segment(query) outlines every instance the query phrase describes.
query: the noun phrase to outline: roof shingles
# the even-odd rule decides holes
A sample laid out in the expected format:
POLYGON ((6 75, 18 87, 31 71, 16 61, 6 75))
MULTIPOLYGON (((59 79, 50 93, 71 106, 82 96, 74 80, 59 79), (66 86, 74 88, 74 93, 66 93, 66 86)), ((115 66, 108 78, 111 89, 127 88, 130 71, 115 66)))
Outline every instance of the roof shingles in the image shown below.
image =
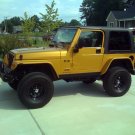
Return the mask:
POLYGON ((112 12, 114 15, 116 19, 122 19, 135 18, 135 6, 133 6, 129 8, 125 11, 112 11, 112 12))

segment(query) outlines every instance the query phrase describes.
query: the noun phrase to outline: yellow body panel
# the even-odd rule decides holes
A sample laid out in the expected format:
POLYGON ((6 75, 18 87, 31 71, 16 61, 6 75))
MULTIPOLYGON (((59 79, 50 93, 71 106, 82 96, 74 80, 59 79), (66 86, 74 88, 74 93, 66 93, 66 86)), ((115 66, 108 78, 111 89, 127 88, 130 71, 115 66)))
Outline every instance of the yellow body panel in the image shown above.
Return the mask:
POLYGON ((134 64, 135 62, 131 60, 130 56, 133 56, 135 59, 135 54, 131 53, 130 54, 126 53, 128 54, 104 54, 104 59, 103 60, 101 74, 107 73, 106 72, 113 60, 127 59, 128 60, 132 63, 133 68, 134 68, 134 64))
POLYGON ((79 50, 79 53, 75 53, 73 56, 73 61, 72 72, 77 73, 83 73, 87 72, 85 73, 89 72, 87 73, 94 72, 99 72, 101 70, 101 66, 103 58, 103 54, 96 54, 96 48, 83 48, 79 50))
MULTIPOLYGON (((89 31, 85 29, 80 30, 79 28, 74 39, 68 51, 67 50, 67 55, 65 52, 60 54, 63 54, 63 56, 61 60, 62 64, 61 62, 62 68, 62 73, 60 74, 70 74, 87 73, 96 72, 100 72, 102 67, 101 66, 103 58, 104 48, 103 49, 104 39, 104 32, 103 34, 103 38, 102 47, 95 47, 83 48, 79 49, 79 51, 78 53, 74 53, 73 50, 76 45, 77 45, 78 41, 81 31, 89 31), (100 54, 96 54, 96 49, 101 49, 101 53, 100 54), (63 63, 64 60, 66 60, 67 61, 63 63)), ((99 31, 101 30, 96 30, 99 31)))
POLYGON ((23 65, 34 64, 48 64, 50 65, 55 69, 56 73, 56 74, 60 74, 60 63, 61 51, 59 50, 53 50, 53 52, 51 51, 34 52, 30 53, 26 53, 16 54, 15 60, 14 61, 12 65, 12 69, 15 69, 18 65, 23 64, 23 65), (23 58, 21 59, 23 60, 20 60, 20 56, 21 54, 23 58))

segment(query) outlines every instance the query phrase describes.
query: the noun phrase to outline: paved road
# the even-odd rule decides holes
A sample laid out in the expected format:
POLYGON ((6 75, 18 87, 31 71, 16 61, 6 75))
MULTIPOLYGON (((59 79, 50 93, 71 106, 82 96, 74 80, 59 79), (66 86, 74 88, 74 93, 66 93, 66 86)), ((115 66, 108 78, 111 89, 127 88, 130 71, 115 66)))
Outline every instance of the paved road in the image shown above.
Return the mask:
POLYGON ((132 77, 133 82, 131 87, 128 93, 121 97, 113 98, 106 95, 103 91, 102 87, 101 82, 97 82, 91 85, 85 85, 80 82, 67 83, 63 81, 59 81, 55 82, 55 91, 54 96, 50 103, 44 107, 40 109, 30 110, 26 109, 20 102, 15 91, 11 89, 8 85, 0 81, 0 134, 3 135, 135 135, 135 77, 132 77))

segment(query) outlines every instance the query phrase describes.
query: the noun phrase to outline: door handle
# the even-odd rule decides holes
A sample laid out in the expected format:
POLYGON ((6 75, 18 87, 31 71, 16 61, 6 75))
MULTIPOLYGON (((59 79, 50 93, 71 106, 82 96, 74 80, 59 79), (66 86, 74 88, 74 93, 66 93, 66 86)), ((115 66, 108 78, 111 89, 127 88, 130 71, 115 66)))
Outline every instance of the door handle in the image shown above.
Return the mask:
POLYGON ((101 53, 101 48, 96 48, 96 52, 97 54, 101 53))

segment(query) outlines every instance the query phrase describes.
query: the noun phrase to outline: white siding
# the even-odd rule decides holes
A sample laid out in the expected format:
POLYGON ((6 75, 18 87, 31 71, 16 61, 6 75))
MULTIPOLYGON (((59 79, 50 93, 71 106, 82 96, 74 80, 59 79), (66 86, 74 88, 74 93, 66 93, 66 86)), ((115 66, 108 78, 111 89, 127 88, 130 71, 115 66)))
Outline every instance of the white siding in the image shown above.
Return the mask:
POLYGON ((115 17, 112 12, 110 12, 106 20, 107 21, 107 25, 109 28, 111 23, 111 27, 113 23, 113 27, 117 27, 117 21, 115 17))

